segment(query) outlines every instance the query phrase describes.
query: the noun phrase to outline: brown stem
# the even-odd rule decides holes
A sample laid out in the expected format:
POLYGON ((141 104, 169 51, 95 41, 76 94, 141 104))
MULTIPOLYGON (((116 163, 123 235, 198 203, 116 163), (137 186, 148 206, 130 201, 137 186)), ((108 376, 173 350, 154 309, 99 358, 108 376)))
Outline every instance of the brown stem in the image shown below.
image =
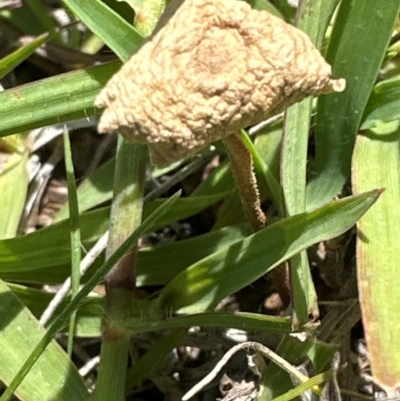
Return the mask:
POLYGON ((251 154, 238 136, 233 134, 223 139, 228 149, 232 172, 241 197, 242 203, 246 217, 253 230, 257 231, 265 227, 266 223, 266 217, 261 208, 260 196, 253 168, 253 162, 251 154))
MULTIPOLYGON (((267 220, 265 215, 261 208, 261 201, 256 179, 253 168, 253 162, 251 154, 238 135, 234 134, 224 138, 228 152, 232 171, 242 202, 243 207, 247 220, 255 232, 260 230, 266 226, 267 220)), ((271 275, 276 286, 282 301, 284 310, 290 304, 290 284, 287 264, 284 263, 272 270, 271 275)))

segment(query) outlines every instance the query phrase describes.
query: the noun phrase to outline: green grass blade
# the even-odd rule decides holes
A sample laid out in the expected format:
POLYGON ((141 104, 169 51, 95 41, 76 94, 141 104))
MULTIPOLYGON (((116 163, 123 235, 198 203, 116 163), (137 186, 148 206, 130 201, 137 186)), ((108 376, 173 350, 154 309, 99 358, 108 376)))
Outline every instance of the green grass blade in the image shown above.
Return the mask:
MULTIPOLYGON (((19 238, 14 238, 0 241, 0 277, 6 278, 6 273, 16 273, 15 277, 23 278, 24 273, 39 269, 52 267, 70 263, 70 251, 65 245, 69 240, 68 219, 56 224, 19 238)), ((173 207, 150 227, 148 232, 155 231, 172 222, 178 221, 201 211, 224 198, 226 193, 206 196, 193 197, 178 199, 173 207)), ((92 246, 108 228, 109 207, 82 214, 80 220, 82 243, 83 249, 92 246)), ((159 199, 144 206, 144 216, 147 217, 167 200, 159 199)), ((8 280, 13 279, 11 275, 7 275, 8 280)))
MULTIPOLYGON (((29 310, 33 313, 35 317, 40 318, 44 310, 54 295, 44 290, 22 285, 21 284, 7 283, 8 287, 12 290, 29 310)), ((80 308, 79 312, 85 312, 83 314, 101 317, 101 314, 103 310, 102 301, 101 297, 94 294, 87 298, 80 308)), ((71 298, 70 295, 63 300, 61 304, 63 308, 70 302, 71 298)))
MULTIPOLYGON (((75 336, 80 337, 101 337, 101 329, 104 316, 103 298, 96 295, 90 295, 79 308, 77 315, 75 330, 75 336)), ((53 294, 34 288, 16 284, 7 283, 8 286, 20 300, 32 313, 39 320, 44 311, 53 297, 53 294)), ((60 305, 60 310, 64 309, 70 301, 71 297, 67 297, 60 305)), ((67 325, 61 330, 65 333, 68 333, 69 325, 67 325)), ((51 320, 52 322, 58 315, 58 311, 56 310, 51 320)))
POLYGON ((126 1, 135 11, 135 28, 145 37, 149 36, 153 31, 159 19, 165 8, 165 0, 116 0, 119 1, 126 1))
MULTIPOLYGON (((298 364, 300 360, 310 359, 314 374, 318 374, 322 372, 328 367, 331 362, 337 347, 334 345, 324 343, 315 339, 315 337, 309 336, 305 340, 301 340, 293 336, 285 336, 279 345, 276 352, 291 364, 298 364)), ((292 381, 288 373, 283 370, 275 364, 269 364, 264 372, 260 388, 259 400, 268 401, 275 399, 281 396, 286 397, 298 391, 298 386, 294 390, 292 381)), ((312 384, 309 381, 305 383, 312 384)))
POLYGON ((371 129, 377 127, 381 124, 396 120, 400 118, 400 80, 398 77, 393 79, 384 81, 377 84, 374 88, 365 110, 361 127, 362 130, 371 129))
POLYGON ((210 174, 208 178, 200 183, 197 188, 193 191, 192 196, 210 195, 215 192, 226 191, 232 190, 234 183, 233 177, 228 162, 223 162, 210 174))
POLYGON ((326 36, 326 31, 328 27, 334 13, 337 7, 341 0, 325 0, 323 3, 323 7, 320 7, 319 14, 319 24, 318 33, 317 37, 312 37, 316 45, 320 50, 323 54, 325 49, 323 45, 325 36, 326 36))
POLYGON ((320 384, 324 383, 332 377, 332 371, 330 370, 317 375, 316 375, 300 385, 273 399, 273 401, 289 401, 295 398, 301 396, 305 392, 320 384))
POLYGON ((40 22, 42 29, 47 30, 51 30, 55 28, 56 26, 55 20, 51 17, 46 6, 45 6, 41 0, 26 0, 27 5, 28 5, 34 14, 35 16, 40 22))
MULTIPOLYGON (((284 195, 286 212, 288 216, 292 216, 296 214, 304 212, 306 208, 306 183, 307 153, 310 117, 312 106, 312 99, 306 99, 301 102, 289 108, 286 113, 284 125, 281 159, 281 179, 284 195)), ((304 251, 290 259, 291 295, 291 302, 293 309, 292 317, 294 326, 304 323, 309 320, 309 316, 318 316, 317 297, 311 274, 306 251, 304 251)))
POLYGON ((342 1, 333 29, 326 57, 328 62, 332 65, 335 77, 342 77, 346 79, 346 90, 342 93, 319 97, 315 131, 316 150, 315 169, 314 177, 309 184, 307 195, 307 209, 311 210, 329 201, 338 194, 349 177, 352 152, 356 134, 358 130, 364 110, 382 64, 398 13, 400 5, 398 0, 367 0, 362 2, 354 0, 342 1))
POLYGON ((2 106, 0 110, 0 137, 53 124, 80 118, 89 117, 100 112, 93 107, 95 97, 113 74, 120 68, 120 62, 114 62, 93 67, 87 69, 63 74, 40 81, 10 89, 0 93, 0 102, 2 106))
POLYGON ((287 109, 284 125, 282 142, 281 165, 281 180, 284 196, 286 213, 290 216, 305 211, 306 199, 306 176, 307 154, 310 116, 311 112, 311 99, 307 99, 287 109))
POLYGON ((251 228, 246 224, 238 224, 240 225, 226 227, 197 237, 141 250, 138 255, 138 273, 137 282, 139 286, 148 285, 163 285, 168 283, 178 274, 188 266, 243 239, 252 233, 251 228))
POLYGON ((236 328, 251 331, 264 331, 281 334, 286 334, 291 332, 291 326, 289 318, 242 312, 232 313, 219 312, 199 313, 168 318, 164 320, 160 319, 156 320, 154 318, 147 321, 143 314, 146 311, 140 310, 143 315, 133 318, 126 318, 123 320, 115 322, 119 327, 132 330, 132 333, 137 333, 155 330, 162 330, 182 327, 189 328, 195 325, 206 327, 213 327, 236 328))
POLYGON ((15 68, 35 52, 35 50, 50 39, 52 35, 48 33, 44 33, 46 34, 41 35, 30 43, 26 45, 21 47, 9 55, 0 60, 0 79, 1 79, 15 68))
MULTIPOLYGON (((282 126, 278 123, 264 129, 260 131, 257 135, 254 140, 254 145, 257 150, 259 155, 262 156, 264 162, 267 166, 274 178, 274 181, 280 185, 280 157, 282 137, 282 126)), ((282 216, 283 214, 283 205, 282 207, 282 216)), ((282 193, 281 196, 282 199, 282 193)))
POLYGON ((12 154, 0 174, 0 239, 12 238, 17 235, 18 226, 24 209, 29 180, 27 166, 29 156, 26 151, 22 154, 16 153, 12 154))
POLYGON ((362 191, 378 186, 386 189, 378 203, 358 222, 357 257, 358 285, 363 324, 367 343, 372 372, 375 382, 384 388, 390 388, 394 390, 399 384, 400 371, 400 338, 398 334, 400 315, 400 299, 399 295, 400 281, 399 269, 400 261, 400 255, 398 251, 398 240, 400 236, 400 153, 400 129, 395 131, 383 132, 367 132, 363 135, 359 135, 357 139, 353 161, 353 170, 352 179, 354 191, 362 191))
POLYGON ((87 0, 83 1, 75 0, 63 0, 63 2, 89 29, 99 37, 116 53, 120 60, 126 62, 139 47, 143 41, 143 37, 136 31, 134 27, 127 22, 118 14, 103 2, 98 0, 87 0))
MULTIPOLYGON (((283 129, 281 160, 281 181, 284 197, 286 216, 292 216, 306 211, 306 177, 308 157, 308 142, 310 127, 310 119, 312 108, 312 97, 292 106, 286 111, 283 129)), ((291 297, 293 325, 303 324, 309 320, 309 316, 318 316, 317 297, 310 271, 306 250, 301 253, 294 256, 290 261, 291 297)), ((303 0, 300 4, 297 14, 297 26, 309 35, 312 41, 316 43, 319 35, 320 17, 322 6, 321 0, 303 0)))
MULTIPOLYGON (((178 273, 199 260, 232 244, 243 239, 252 233, 249 226, 243 224, 236 226, 230 226, 195 238, 150 248, 140 249, 138 256, 137 286, 152 285, 164 285, 171 281, 178 273)), ((62 249, 60 257, 55 250, 44 252, 39 255, 27 250, 19 263, 15 261, 14 267, 8 273, 0 270, 0 276, 6 280, 13 281, 43 284, 47 282, 58 283, 63 282, 69 274, 69 254, 68 249, 62 249), (29 270, 23 269, 19 270, 18 266, 25 264, 29 270), (33 264, 28 263, 30 258, 34 259, 33 264), (53 257, 59 257, 56 261, 52 262, 53 257)), ((104 256, 100 256, 94 263, 89 272, 90 276, 101 264, 104 256)), ((54 231, 45 236, 50 239, 60 231, 54 231)), ((40 240, 40 244, 46 243, 44 238, 40 240)), ((63 238, 64 242, 68 240, 67 236, 63 238)), ((64 232, 68 227, 64 225, 64 232)), ((52 246, 54 241, 47 246, 52 246)), ((84 242, 88 250, 88 244, 84 242)), ((105 219, 104 225, 108 224, 105 219)), ((93 221, 94 226, 97 221, 93 221)))
POLYGON ((283 208, 282 191, 280 183, 276 179, 274 175, 267 165, 262 159, 253 143, 250 139, 246 132, 243 129, 241 132, 241 137, 245 145, 251 154, 253 159, 254 167, 260 189, 261 196, 264 198, 268 195, 270 196, 277 208, 280 213, 283 213, 283 208))
POLYGON ((216 306, 220 300, 249 284, 276 266, 317 242, 340 235, 354 224, 376 200, 379 195, 379 190, 344 199, 327 205, 315 211, 301 214, 279 221, 235 244, 194 264, 176 277, 162 290, 157 300, 160 311, 165 309, 182 313, 190 313, 208 310, 216 306))
POLYGON ((217 221, 214 223, 213 230, 219 229, 225 227, 238 224, 247 221, 244 212, 240 196, 237 190, 231 191, 231 193, 223 203, 218 211, 217 221))
MULTIPOLYGON (((113 191, 113 186, 115 166, 115 159, 111 159, 98 168, 81 182, 77 190, 80 211, 83 212, 100 205, 112 199, 113 191)), ((68 218, 68 203, 60 209, 53 221, 53 224, 68 218)))
MULTIPOLYGON (((79 290, 80 281, 81 245, 81 238, 78 201, 77 196, 74 170, 71 147, 68 131, 65 128, 63 136, 64 144, 64 152, 67 180, 69 204, 69 225, 70 231, 71 265, 71 292, 72 298, 76 296, 79 290)), ((76 316, 76 311, 73 312, 70 318, 68 342, 68 353, 71 357, 75 330, 76 316)))
POLYGON ((97 284, 103 280, 105 276, 118 261, 159 218, 173 205, 180 193, 176 193, 170 198, 159 208, 146 219, 139 228, 132 233, 129 237, 115 252, 95 273, 84 286, 77 295, 60 314, 55 321, 51 324, 49 328, 30 354, 1 397, 0 401, 8 401, 12 396, 26 376, 45 350, 55 334, 62 329, 66 321, 79 306, 81 302, 85 299, 97 284))
MULTIPOLYGON (((49 268, 63 264, 68 265, 66 274, 69 275, 70 256, 69 239, 69 220, 57 224, 20 237, 0 241, 0 275, 3 279, 6 272, 20 272, 23 274, 29 271, 44 268, 49 268)), ((80 220, 82 244, 84 248, 89 247, 107 230, 108 226, 109 208, 106 208, 87 213, 81 216, 80 220)))
MULTIPOLYGON (((218 202, 225 198, 228 194, 225 192, 217 193, 213 195, 193 197, 184 198, 178 200, 174 208, 157 221, 156 225, 151 228, 153 232, 174 221, 178 221, 186 217, 193 215, 218 202)), ((145 206, 144 215, 146 216, 160 206, 166 200, 162 198, 154 201, 145 206)))
POLYGON ((229 163, 223 162, 214 170, 206 180, 201 183, 194 191, 192 195, 200 195, 211 194, 225 189, 227 192, 226 200, 222 204, 218 212, 217 220, 214 225, 213 230, 246 221, 240 197, 238 191, 234 189, 236 186, 231 172, 229 163))
MULTIPOLYGON (((137 286, 153 285, 164 285, 171 281, 175 276, 187 267, 204 258, 229 246, 238 241, 242 240, 252 232, 248 225, 240 224, 242 225, 229 227, 192 238, 149 248, 143 248, 139 250, 138 257, 137 286)), ((13 284, 11 288, 31 311, 38 317, 40 317, 53 296, 49 293, 20 285, 13 284)), ((56 265, 47 271, 50 272, 61 269, 56 265)), ((68 267, 66 265, 64 275, 68 275, 68 267)), ((27 277, 27 272, 23 272, 22 276, 27 277)), ((95 268, 100 266, 97 262, 95 268)), ((31 282, 29 275, 27 281, 31 282)), ((32 272, 37 274, 38 270, 32 272)))
MULTIPOLYGON (((7 385, 9 384, 31 352, 44 335, 44 329, 39 325, 34 317, 1 279, 0 281, 0 380, 7 385)), ((80 375, 61 347, 54 341, 49 346, 38 363, 33 369, 16 392, 16 396, 22 401, 83 401, 87 399, 88 395, 86 388, 80 375)))

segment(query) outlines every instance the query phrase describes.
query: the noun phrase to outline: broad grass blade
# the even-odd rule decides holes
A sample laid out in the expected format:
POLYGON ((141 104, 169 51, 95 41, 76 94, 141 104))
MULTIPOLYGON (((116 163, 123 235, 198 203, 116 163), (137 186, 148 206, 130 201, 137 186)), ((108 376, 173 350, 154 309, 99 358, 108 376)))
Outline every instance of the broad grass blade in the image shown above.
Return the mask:
POLYGON ((367 190, 373 187, 386 188, 378 203, 360 219, 357 225, 358 232, 357 245, 357 265, 359 293, 363 324, 366 338, 373 376, 377 384, 394 390, 400 383, 400 338, 399 334, 400 310, 400 298, 399 294, 400 282, 399 268, 400 264, 400 254, 398 250, 398 243, 400 236, 400 130, 379 133, 370 131, 358 136, 353 161, 353 171, 352 178, 354 192, 367 190))
POLYGON ((327 60, 333 67, 334 77, 346 78, 346 90, 342 93, 319 97, 315 130, 316 154, 314 176, 308 187, 307 196, 307 209, 311 210, 328 202, 338 194, 349 177, 350 173, 351 158, 356 134, 359 128, 363 113, 382 64, 399 10, 400 4, 398 0, 367 0, 363 1, 350 0, 342 1, 334 25, 326 55, 327 60))

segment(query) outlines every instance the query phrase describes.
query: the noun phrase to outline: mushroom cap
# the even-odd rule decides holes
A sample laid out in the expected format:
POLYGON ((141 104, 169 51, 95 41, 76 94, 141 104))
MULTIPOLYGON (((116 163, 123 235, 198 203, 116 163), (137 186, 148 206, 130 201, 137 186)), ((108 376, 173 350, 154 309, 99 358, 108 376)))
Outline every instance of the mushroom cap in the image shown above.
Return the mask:
POLYGON ((253 10, 246 2, 238 0, 187 0, 182 2, 169 20, 163 22, 153 35, 110 80, 98 96, 95 105, 105 108, 98 127, 100 133, 118 131, 128 140, 148 144, 153 165, 164 166, 196 152, 206 145, 274 115, 310 95, 342 91, 345 86, 345 80, 331 80, 331 69, 306 34, 266 11, 253 10))

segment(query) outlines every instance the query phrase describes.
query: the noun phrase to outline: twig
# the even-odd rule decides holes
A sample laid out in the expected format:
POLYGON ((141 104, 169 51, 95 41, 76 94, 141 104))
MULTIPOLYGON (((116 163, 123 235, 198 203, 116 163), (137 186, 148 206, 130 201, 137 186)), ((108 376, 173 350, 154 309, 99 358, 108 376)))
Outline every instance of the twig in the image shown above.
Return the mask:
POLYGON ((31 150, 32 153, 37 150, 55 138, 63 133, 64 127, 66 125, 68 130, 71 131, 78 129, 97 126, 96 125, 98 121, 98 116, 92 116, 83 118, 70 121, 65 123, 61 123, 55 124, 37 129, 32 130, 29 135, 29 138, 33 143, 31 150))
POLYGON ((247 351, 252 350, 259 353, 272 361, 291 375, 298 379, 301 383, 310 379, 307 376, 301 373, 299 370, 277 354, 262 344, 255 342, 244 342, 233 347, 227 352, 217 364, 214 369, 197 384, 182 397, 182 401, 187 401, 195 395, 213 380, 215 379, 220 371, 232 356, 237 352, 241 350, 245 350, 247 351))
MULTIPOLYGON (((68 294, 70 290, 71 286, 71 277, 68 277, 65 281, 60 289, 51 301, 43 313, 40 319, 40 324, 45 325, 47 323, 54 313, 55 311, 68 294)), ((108 230, 98 241, 92 248, 84 258, 80 265, 80 270, 82 276, 94 261, 105 248, 108 240, 108 230)))
POLYGON ((252 135, 260 131, 269 125, 270 125, 277 121, 283 117, 284 113, 283 112, 281 113, 276 115, 255 125, 248 130, 249 135, 252 135))
POLYGON ((85 363, 79 370, 79 374, 83 377, 87 376, 91 371, 99 365, 100 361, 100 356, 98 355, 96 356, 85 363))
POLYGON ((32 173, 32 177, 30 177, 30 184, 24 211, 19 224, 19 231, 24 232, 32 227, 36 226, 37 220, 36 216, 39 208, 39 204, 52 173, 57 165, 63 157, 63 149, 57 145, 47 161, 37 168, 35 165, 35 159, 31 158, 32 163, 30 165, 35 167, 30 173, 32 173))

